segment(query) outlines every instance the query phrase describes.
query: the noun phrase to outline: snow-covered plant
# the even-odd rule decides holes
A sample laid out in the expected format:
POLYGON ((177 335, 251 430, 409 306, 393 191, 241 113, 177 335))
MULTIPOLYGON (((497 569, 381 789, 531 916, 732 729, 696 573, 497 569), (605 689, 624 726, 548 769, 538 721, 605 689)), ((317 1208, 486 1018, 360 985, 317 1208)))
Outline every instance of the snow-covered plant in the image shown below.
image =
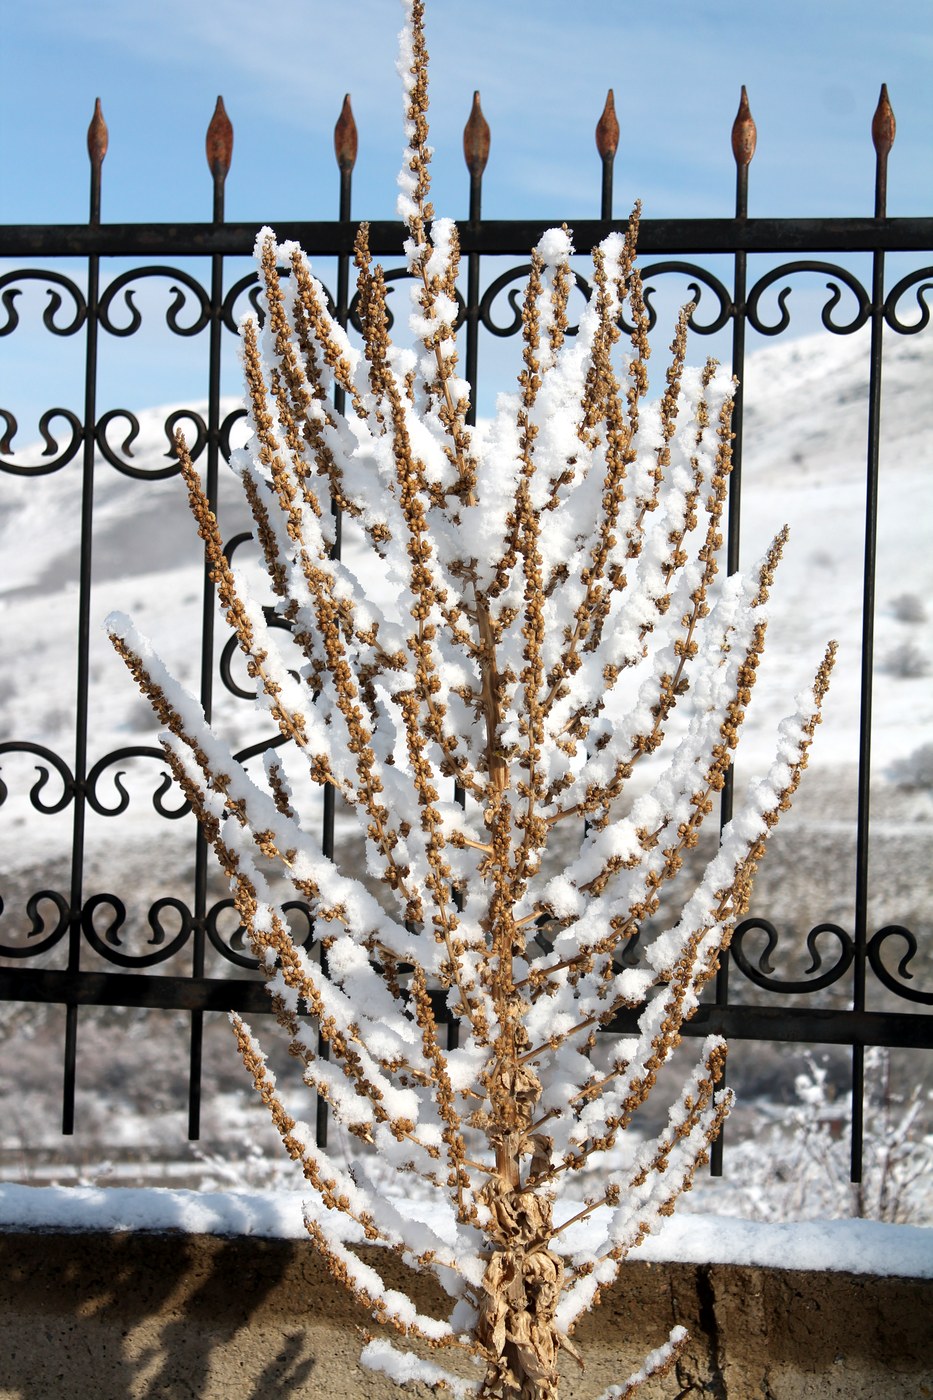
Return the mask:
MULTIPOLYGON (((638 1116, 743 911, 766 838, 797 787, 828 682, 833 649, 778 739, 779 754, 693 890, 632 967, 619 960, 663 906, 724 781, 749 699, 765 632, 764 608, 784 534, 755 571, 714 585, 729 464, 732 380, 711 362, 695 371, 684 366, 688 310, 680 316, 661 403, 647 404, 647 317, 635 264, 637 218, 593 251, 593 293, 570 337, 571 235, 550 230, 535 249, 523 305, 523 371, 484 435, 468 426, 468 385, 456 374, 458 232, 428 206, 427 69, 421 0, 408 0, 401 58, 408 142, 400 183, 417 352, 394 348, 387 333, 386 285, 361 229, 356 248, 362 353, 337 324, 301 250, 263 229, 257 242, 266 316, 241 328, 251 441, 235 458, 276 599, 274 632, 224 558, 218 528, 182 439, 177 451, 218 591, 264 708, 286 742, 266 756, 264 782, 242 767, 127 618, 110 618, 112 640, 161 718, 166 757, 216 851, 304 1081, 361 1147, 351 1168, 317 1146, 311 1128, 291 1115, 249 1027, 232 1017, 240 1054, 291 1155, 312 1189, 305 1224, 328 1267, 382 1324, 479 1365, 470 1380, 371 1339, 362 1359, 374 1369, 480 1396, 551 1400, 573 1326, 691 1182, 728 1110, 722 1039, 708 1038, 662 1129, 566 1220, 558 1204, 567 1179, 603 1160, 638 1116), (366 843, 366 873, 322 855, 304 823, 294 774, 337 793, 366 843), (425 1316, 352 1249, 369 1240, 435 1276, 453 1300, 449 1317, 425 1316), (291 939, 279 876, 311 908, 326 958, 317 963, 291 939), (430 1184, 447 1215, 414 1222, 399 1201, 409 1176, 430 1184), (334 558, 333 501, 358 536, 359 568, 334 558), (607 1061, 596 1042, 621 1011, 638 1018, 607 1061), (371 1170, 372 1149, 400 1181, 396 1198, 381 1189, 371 1170), (459 1045, 445 1049, 440 1028, 446 1015, 459 1021, 459 1045), (587 1220, 585 1244, 567 1246, 568 1226, 587 1220), (673 728, 672 712, 690 687, 691 713, 673 728), (623 307, 635 328, 628 353, 620 343, 623 307), (651 765, 652 783, 633 798, 634 778, 651 765), (334 387, 346 394, 346 416, 334 409, 334 387)), ((605 1393, 621 1397, 675 1362, 686 1336, 680 1327, 634 1376, 605 1393)))

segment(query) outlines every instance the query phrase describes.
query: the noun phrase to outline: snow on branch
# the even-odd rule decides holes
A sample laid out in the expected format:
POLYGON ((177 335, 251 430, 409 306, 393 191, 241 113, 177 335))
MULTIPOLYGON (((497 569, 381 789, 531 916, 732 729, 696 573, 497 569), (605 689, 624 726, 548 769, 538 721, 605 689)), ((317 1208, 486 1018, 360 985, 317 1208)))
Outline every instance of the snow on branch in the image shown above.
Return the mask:
MULTIPOLYGON (((224 870, 300 1080, 279 1086, 251 1029, 232 1017, 239 1055, 310 1192, 305 1226, 329 1269, 380 1323, 480 1368, 462 1376, 370 1339, 364 1363, 397 1379, 503 1400, 555 1400, 560 1352, 581 1361, 569 1333, 635 1246, 664 1220, 706 1157, 732 1102, 720 1085, 727 1046, 710 1037, 670 1108, 667 1122, 618 1167, 614 1151, 652 1094, 744 910, 767 838, 797 790, 829 680, 834 646, 777 737, 777 757, 697 878, 689 860, 732 764, 765 643, 766 607, 787 531, 749 574, 718 578, 731 445, 732 378, 714 363, 688 365, 689 306, 678 318, 661 400, 648 400, 648 321, 637 265, 638 215, 593 251, 592 293, 572 337, 567 334, 574 247, 569 229, 549 230, 534 249, 522 309, 522 371, 483 435, 468 424, 470 390, 456 369, 458 234, 428 204, 427 60, 421 0, 408 0, 400 53, 407 143, 399 186, 416 353, 392 345, 384 279, 361 228, 355 252, 361 347, 351 343, 302 251, 264 228, 255 241, 264 315, 244 321, 241 340, 250 441, 232 457, 251 511, 272 601, 260 605, 225 557, 219 528, 182 437, 177 455, 219 600, 279 740, 258 772, 236 758, 128 618, 108 619, 112 642, 161 719, 166 759, 224 870), (448 1317, 425 1316, 356 1251, 368 1241, 437 1276, 451 1303, 448 1317), (354 832, 366 864, 322 854, 304 809, 309 783, 341 797, 341 839, 354 832), (319 1147, 289 1099, 325 1100, 355 1159, 319 1147), (574 1216, 556 1224, 555 1205, 575 1175, 600 1168, 602 1178, 574 1216), (296 897, 309 908, 322 956, 311 956, 290 934, 286 910, 296 897), (427 1226, 400 1206, 414 1180, 444 1203, 445 1217, 427 1226), (625 1011, 635 1029, 610 1043, 598 1033, 625 1011), (598 1246, 577 1250, 572 1226, 585 1217, 598 1246), (352 547, 336 558, 335 507, 352 547)), ((675 1364, 684 1335, 675 1333, 611 1398, 628 1395, 675 1364)))

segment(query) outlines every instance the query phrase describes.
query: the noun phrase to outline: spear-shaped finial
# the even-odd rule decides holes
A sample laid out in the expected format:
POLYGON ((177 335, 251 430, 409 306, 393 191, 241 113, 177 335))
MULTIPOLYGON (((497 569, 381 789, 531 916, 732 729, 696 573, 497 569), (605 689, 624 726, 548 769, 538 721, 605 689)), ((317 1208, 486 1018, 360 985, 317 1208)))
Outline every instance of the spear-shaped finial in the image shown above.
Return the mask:
POLYGON ((490 129, 482 111, 480 103, 480 94, 478 90, 474 92, 471 111, 463 132, 463 149, 466 164, 472 178, 477 179, 481 177, 488 161, 491 141, 490 129))
POLYGON ((613 191, 613 165, 619 142, 620 129, 615 110, 613 89, 610 88, 595 131, 596 146, 602 163, 601 214, 602 221, 609 221, 612 217, 613 191))
POLYGON ((214 108, 214 113, 207 129, 205 144, 208 164, 215 181, 225 182, 233 156, 233 124, 227 114, 227 110, 223 98, 219 97, 214 108))
POLYGON ((878 102, 872 121, 872 138, 876 154, 875 191, 875 218, 886 218, 887 166, 889 154, 894 142, 896 131, 895 117, 889 100, 886 84, 882 84, 878 102))
POLYGON ((749 107, 746 86, 742 84, 740 103, 733 125, 731 138, 734 157, 738 166, 748 166, 755 153, 757 138, 757 129, 749 107))
POLYGON ((896 135, 896 122, 889 98, 886 83, 881 85, 879 100, 873 117, 871 130, 873 143, 877 154, 881 157, 886 157, 890 151, 896 135))
POLYGON ((352 171, 357 158, 358 148, 358 133, 351 105, 350 94, 345 94, 340 114, 334 128, 334 147, 337 164, 342 173, 352 171))
POLYGON ((101 208, 101 179, 102 165, 107 152, 109 140, 109 133, 102 111, 101 100, 98 96, 95 100, 95 109, 87 132, 87 146, 91 166, 90 186, 89 218, 92 226, 99 225, 101 208))
POLYGON ((595 137, 597 148, 601 159, 604 163, 613 160, 618 148, 620 133, 620 129, 615 110, 613 89, 609 88, 603 110, 596 126, 595 137))
POLYGON ((87 139, 87 144, 89 156, 92 166, 99 168, 107 152, 109 137, 108 129, 102 113, 101 100, 98 96, 95 100, 94 112, 88 128, 87 139))
POLYGON ((218 96, 213 114, 206 135, 206 152, 208 164, 215 181, 224 181, 229 171, 232 159, 233 141, 233 131, 232 124, 226 112, 222 96, 218 96))

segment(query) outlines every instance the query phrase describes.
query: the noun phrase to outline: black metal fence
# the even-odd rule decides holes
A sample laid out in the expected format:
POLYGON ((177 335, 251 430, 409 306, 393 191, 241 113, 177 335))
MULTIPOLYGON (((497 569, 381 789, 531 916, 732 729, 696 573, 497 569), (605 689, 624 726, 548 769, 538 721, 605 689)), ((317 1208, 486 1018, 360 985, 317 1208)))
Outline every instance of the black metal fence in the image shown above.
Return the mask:
MULTIPOLYGON (((86 831, 89 814, 122 818, 131 802, 120 776, 128 763, 160 764, 154 743, 100 749, 88 707, 95 554, 95 485, 104 471, 148 480, 178 473, 170 459, 156 470, 134 464, 131 445, 139 419, 129 410, 101 404, 98 358, 103 339, 132 337, 142 324, 132 293, 153 278, 172 285, 166 325, 173 336, 204 334, 207 413, 181 409, 165 427, 184 417, 213 502, 218 499, 218 469, 242 411, 223 412, 221 367, 232 355, 237 303, 251 294, 255 277, 229 279, 230 260, 251 254, 257 225, 226 223, 223 190, 233 145, 230 125, 219 101, 206 140, 214 193, 211 223, 107 225, 101 222, 101 177, 108 136, 98 104, 88 135, 91 170, 90 216, 86 225, 0 227, 0 258, 19 267, 0 276, 1 334, 14 347, 21 324, 16 300, 33 281, 48 289, 43 325, 50 336, 83 340, 84 388, 80 412, 57 404, 38 416, 45 447, 37 461, 23 459, 14 403, 0 407, 0 513, 5 481, 80 472, 80 539, 76 562, 77 620, 76 676, 61 676, 60 687, 75 697, 74 748, 68 755, 54 751, 38 732, 0 735, 0 757, 11 784, 33 765, 29 798, 34 822, 70 814, 70 879, 12 896, 0 870, 0 1000, 65 1005, 63 1133, 73 1132, 80 1008, 95 1005, 176 1009, 189 1013, 191 1026, 189 1132, 199 1133, 203 1014, 220 1010, 265 1011, 265 991, 236 932, 223 932, 230 900, 212 899, 206 843, 192 830, 193 896, 170 890, 137 914, 150 937, 137 951, 125 936, 129 910, 120 896, 88 885, 86 831), (132 269, 108 278, 108 259, 132 259, 132 269), (114 447, 110 434, 119 422, 129 431, 122 446, 114 447), (174 259, 204 267, 200 277, 172 265, 174 259), (229 975, 207 975, 219 957, 229 975), (116 799, 104 792, 104 778, 115 784, 116 799), (54 270, 31 265, 57 259, 54 270)), ((875 193, 873 217, 749 219, 748 184, 756 132, 743 92, 732 136, 737 171, 734 213, 721 219, 643 220, 639 253, 649 289, 671 275, 687 279, 697 304, 692 326, 701 336, 729 335, 734 373, 744 382, 747 328, 771 337, 788 329, 787 279, 816 275, 829 289, 819 316, 826 332, 841 336, 869 326, 860 722, 855 824, 854 923, 849 929, 827 918, 808 935, 811 967, 797 979, 775 974, 768 959, 778 934, 768 919, 752 918, 740 927, 711 997, 686 1030, 693 1035, 718 1031, 733 1039, 850 1046, 852 1059, 852 1172, 861 1174, 864 1052, 869 1045, 933 1049, 933 991, 916 985, 909 965, 919 949, 916 933, 899 924, 869 926, 872 690, 883 338, 925 332, 930 318, 923 294, 933 285, 933 218, 889 218, 886 206, 886 171, 895 125, 884 89, 874 117, 875 193), (912 265, 890 286, 884 262, 893 253, 912 265), (871 263, 870 279, 860 280, 844 262, 858 253, 871 263), (833 1005, 816 1005, 814 994, 833 987, 833 1005), (730 268, 725 280, 704 265, 704 258, 730 268), (780 308, 769 320, 764 304, 769 292, 780 308), (753 1005, 736 987, 757 987, 753 1005)), ((547 225, 481 218, 482 183, 489 134, 476 103, 465 132, 464 147, 470 180, 469 217, 458 226, 468 275, 461 308, 466 377, 481 384, 481 334, 507 338, 521 328, 512 292, 527 272, 527 253, 547 225)), ((333 260, 332 304, 344 325, 355 321, 350 261, 357 226, 350 209, 356 134, 348 104, 334 132, 341 191, 336 221, 277 225, 278 237, 297 239, 312 257, 333 260)), ((592 247, 613 228, 613 164, 619 131, 609 102, 596 130, 602 168, 601 218, 574 223, 577 247, 592 247)), ((215 647, 213 591, 205 576, 201 609, 200 700, 210 714, 217 684, 236 692, 227 654, 215 647)), ((727 542, 729 570, 737 568, 741 538, 743 403, 739 387, 727 542)), ((403 227, 383 221, 369 228, 373 253, 388 260, 401 256, 403 227)), ((161 775, 152 805, 167 822, 176 817, 161 775)), ((333 810, 324 811, 324 846, 334 846, 333 810)), ((0 834, 10 792, 0 776, 0 834)))

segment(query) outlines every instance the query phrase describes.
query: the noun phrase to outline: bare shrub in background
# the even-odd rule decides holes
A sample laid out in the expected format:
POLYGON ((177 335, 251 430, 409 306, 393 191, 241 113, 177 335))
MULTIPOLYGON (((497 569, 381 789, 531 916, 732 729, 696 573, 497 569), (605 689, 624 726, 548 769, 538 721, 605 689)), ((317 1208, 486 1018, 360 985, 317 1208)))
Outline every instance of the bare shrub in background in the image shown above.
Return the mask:
POLYGON ((730 1152, 730 1175, 744 1215, 769 1221, 855 1217, 886 1221, 893 1224, 927 1224, 926 1189, 933 1175, 933 1136, 924 1130, 933 1092, 918 1085, 901 1092, 894 1088, 890 1051, 877 1045, 865 1051, 865 1113, 866 1165, 861 1182, 850 1181, 851 1096, 834 1092, 826 1055, 819 1059, 810 1052, 795 1079, 796 1102, 782 1109, 780 1119, 758 1129, 754 1140, 743 1141, 730 1152))
POLYGON ((904 593, 892 599, 889 605, 889 610, 897 621, 907 624, 918 624, 927 621, 927 613, 923 601, 917 594, 909 593, 904 593))
POLYGON ((927 675, 930 669, 929 659, 923 650, 912 641, 904 641, 889 650, 880 661, 881 669, 886 673, 900 679, 914 679, 927 675))
POLYGON ((890 765, 889 774, 892 780, 900 787, 907 790, 933 790, 933 744, 924 744, 915 749, 910 755, 896 760, 890 765))
MULTIPOLYGON (((523 307, 524 368, 484 436, 467 425, 469 386, 456 374, 457 229, 428 206, 427 68, 421 0, 412 0, 401 44, 408 146, 400 179, 417 353, 393 347, 386 330, 385 281, 361 231, 356 251, 363 354, 336 324, 302 252, 264 229, 256 244, 265 297, 265 323, 245 322, 242 335, 252 441, 236 458, 284 631, 272 631, 223 556, 219 532, 182 439, 177 450, 221 601, 284 746, 267 753, 263 783, 245 771, 126 617, 110 618, 111 637, 163 722, 165 754, 220 859, 304 1082, 362 1147, 350 1169, 316 1145, 311 1127, 293 1117, 247 1025, 232 1017, 240 1054, 310 1190, 305 1225, 329 1268, 380 1322, 478 1365, 471 1380, 370 1339, 362 1359, 374 1369, 483 1397, 555 1398, 561 1349, 576 1357, 572 1327, 691 1182, 728 1110, 722 1039, 709 1037, 661 1129, 620 1171, 609 1156, 648 1098, 744 909, 766 838, 797 788, 829 678, 831 647, 796 715, 781 727, 778 757, 693 889, 678 894, 677 878, 724 781, 754 683, 765 632, 764 607, 785 534, 754 572, 714 585, 730 459, 731 379, 711 362, 699 371, 684 366, 688 310, 679 319, 661 403, 647 405, 647 317, 635 264, 637 220, 593 251, 593 291, 574 337, 567 336, 572 244, 567 230, 550 230, 535 249, 523 307), (366 841, 366 873, 324 857, 303 823, 297 774, 338 794, 366 841), (434 1274, 452 1299, 449 1317, 426 1317, 351 1248, 369 1240, 434 1274), (372 1147, 386 1169, 428 1185, 438 1201, 429 1223, 417 1222, 373 1177, 372 1147), (296 895, 311 906, 326 958, 317 964, 291 938, 282 903, 296 895), (558 1205, 566 1181, 605 1162, 600 1185, 568 1221, 558 1205), (634 1031, 615 1042, 611 1062, 593 1062, 598 1032, 627 1011, 634 1031), (634 967, 619 958, 660 909, 674 912, 634 967), (354 567, 335 558, 334 501, 358 539, 354 567), (443 1015, 459 1020, 459 1045, 444 1048, 443 1015), (634 330, 627 352, 618 329, 624 306, 634 330), (653 780, 634 797, 632 780, 649 765, 653 780), (346 416, 333 407, 335 386, 346 394, 346 416), (690 714, 672 721, 689 688, 690 714)), ((605 1393, 621 1397, 675 1362, 686 1336, 679 1327, 631 1378, 605 1393)))

